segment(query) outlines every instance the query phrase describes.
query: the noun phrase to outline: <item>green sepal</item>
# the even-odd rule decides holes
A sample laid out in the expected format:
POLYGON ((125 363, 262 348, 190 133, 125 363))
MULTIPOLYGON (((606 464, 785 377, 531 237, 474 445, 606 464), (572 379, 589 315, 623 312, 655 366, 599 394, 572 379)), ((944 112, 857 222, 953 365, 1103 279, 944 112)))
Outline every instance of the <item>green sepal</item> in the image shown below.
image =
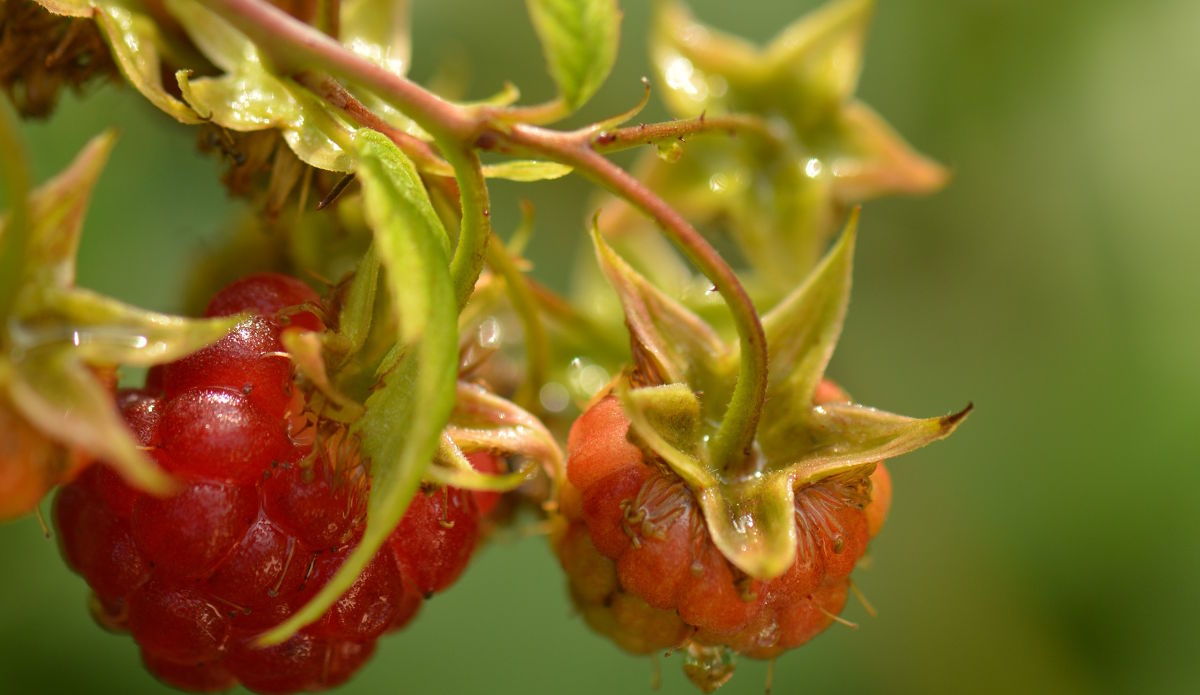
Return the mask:
POLYGON ((525 0, 536 33, 541 43, 550 73, 559 90, 560 97, 568 113, 577 109, 589 100, 607 77, 615 61, 619 40, 621 13, 615 0, 525 0))
MULTIPOLYGON (((487 451, 507 455, 515 455, 542 466, 553 485, 558 485, 565 475, 564 457, 554 437, 537 417, 510 401, 476 384, 460 380, 457 385, 454 407, 445 432, 462 452, 487 451)), ((467 480, 467 485, 453 484, 459 487, 473 487, 467 480)))
POLYGON ((776 475, 749 479, 705 488, 694 491, 712 540, 723 556, 739 569, 754 578, 765 580, 779 576, 795 562, 798 532, 795 519, 795 501, 793 484, 787 476, 776 475))
POLYGON ((192 319, 145 310, 82 288, 61 289, 57 287, 32 288, 26 297, 35 299, 36 311, 13 328, 14 345, 20 349, 32 351, 55 345, 68 346, 78 359, 90 364, 148 366, 175 361, 221 339, 240 322, 241 316, 192 319))
MULTIPOLYGON (((516 489, 528 479, 536 468, 536 463, 530 460, 518 470, 503 474, 482 473, 473 467, 465 454, 471 452, 458 444, 448 431, 444 431, 439 442, 439 448, 426 474, 429 479, 439 485, 479 491, 507 492, 516 489)), ((477 450, 488 450, 486 445, 477 450)))
MULTIPOLYGON (((30 287, 43 286, 70 287, 75 281, 75 259, 83 226, 83 220, 96 182, 116 142, 116 133, 110 130, 92 138, 65 169, 37 188, 29 197, 29 244, 23 270, 26 281, 30 287)), ((6 216, 0 220, 0 225, 7 224, 6 216)))
POLYGON ((321 415, 345 423, 352 423, 363 413, 363 407, 337 389, 330 379, 326 366, 323 343, 321 335, 312 331, 298 330, 292 330, 281 333, 281 340, 298 372, 304 375, 333 406, 323 410, 321 415))
POLYGON ((113 404, 112 397, 69 347, 29 352, 13 363, 6 387, 13 405, 31 424, 57 442, 83 450, 111 466, 134 487, 152 494, 165 495, 174 490, 174 481, 139 446, 113 404))
POLYGON ((385 272, 384 281, 398 325, 396 348, 378 375, 380 383, 366 402, 364 415, 351 427, 373 476, 363 538, 328 583, 297 614, 259 638, 261 644, 278 644, 304 626, 318 619, 353 583, 400 520, 436 451, 441 433, 449 417, 455 398, 457 329, 454 294, 448 270, 448 240, 411 162, 384 136, 366 129, 357 131, 352 145, 358 163, 356 174, 362 184, 366 216, 375 237, 375 248, 385 272))
POLYGON ((637 389, 631 389, 624 379, 617 383, 615 392, 630 423, 630 429, 643 446, 656 454, 698 495, 701 490, 713 488, 717 483, 715 472, 710 470, 695 433, 698 429, 700 405, 694 393, 684 383, 637 389), (685 421, 693 414, 697 416, 695 425, 668 427, 664 433, 656 424, 685 421), (665 408, 678 408, 679 412, 670 417, 665 414, 665 408), (692 433, 693 441, 688 441, 681 436, 684 431, 692 433))
POLYGON ((859 211, 852 211, 840 239, 804 282, 761 319, 767 341, 770 368, 764 418, 767 422, 774 419, 771 407, 784 396, 805 403, 811 402, 813 394, 828 364, 840 334, 849 300, 853 254, 858 224, 859 211))
POLYGON ((601 268, 620 300, 635 352, 635 362, 640 368, 651 370, 654 381, 661 383, 685 383, 714 396, 727 388, 726 372, 731 352, 710 326, 680 303, 654 286, 636 271, 610 247, 593 224, 592 236, 597 258, 601 268))
POLYGON ((27 199, 26 244, 7 244, 9 217, 0 218, 0 240, 4 240, 5 265, 21 269, 13 280, 14 298, 0 336, 0 385, 17 411, 47 438, 79 450, 116 468, 131 484, 153 494, 164 494, 173 489, 171 479, 143 452, 112 405, 112 398, 87 365, 106 368, 125 363, 144 366, 176 360, 221 338, 240 320, 236 317, 193 320, 144 310, 75 286, 75 260, 85 212, 94 186, 116 139, 110 131, 92 139, 65 170, 30 193, 27 199))

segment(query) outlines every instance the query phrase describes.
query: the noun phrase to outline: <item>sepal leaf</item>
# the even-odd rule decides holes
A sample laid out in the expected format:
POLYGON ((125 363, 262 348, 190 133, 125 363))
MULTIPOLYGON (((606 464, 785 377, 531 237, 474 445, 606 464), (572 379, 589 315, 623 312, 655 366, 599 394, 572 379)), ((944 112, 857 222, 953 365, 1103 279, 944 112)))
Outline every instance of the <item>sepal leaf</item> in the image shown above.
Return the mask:
POLYGON ((854 210, 849 217, 841 238, 802 284, 761 319, 767 340, 770 369, 765 420, 776 419, 771 409, 784 395, 803 403, 809 402, 828 364, 840 333, 849 299, 853 253, 858 223, 858 211, 854 210))
POLYGON ((730 351, 710 326, 677 301, 652 285, 617 254, 593 226, 592 237, 600 267, 620 299, 634 348, 634 359, 639 369, 647 373, 652 383, 687 383, 697 388, 718 390, 730 351))
POLYGON ((562 453, 555 439, 538 418, 517 405, 477 384, 459 380, 453 409, 447 431, 465 452, 485 450, 501 453, 521 455, 540 462, 554 480, 560 480, 565 473, 562 453))

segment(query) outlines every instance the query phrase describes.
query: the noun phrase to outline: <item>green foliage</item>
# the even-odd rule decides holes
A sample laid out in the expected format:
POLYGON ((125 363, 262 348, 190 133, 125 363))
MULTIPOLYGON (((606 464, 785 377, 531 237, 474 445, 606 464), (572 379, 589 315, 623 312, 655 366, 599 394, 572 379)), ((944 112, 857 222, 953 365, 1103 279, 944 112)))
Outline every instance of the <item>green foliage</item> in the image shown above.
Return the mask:
POLYGON ((527 0, 527 7, 542 46, 550 72, 559 90, 560 96, 567 111, 574 111, 588 101, 607 77, 616 59, 619 38, 620 14, 615 0, 527 0))

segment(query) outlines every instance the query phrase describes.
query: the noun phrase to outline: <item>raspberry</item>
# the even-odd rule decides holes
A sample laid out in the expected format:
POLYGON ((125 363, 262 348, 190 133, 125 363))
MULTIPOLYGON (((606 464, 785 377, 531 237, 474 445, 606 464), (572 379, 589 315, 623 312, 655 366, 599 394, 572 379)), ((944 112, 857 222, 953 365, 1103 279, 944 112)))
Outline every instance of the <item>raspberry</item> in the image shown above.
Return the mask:
MULTIPOLYGON (((130 488, 106 466, 93 466, 59 492, 54 512, 62 552, 69 566, 86 579, 93 592, 92 613, 104 628, 129 632, 140 647, 145 668, 169 686, 202 692, 224 690, 239 683, 259 693, 279 693, 330 688, 350 678, 372 655, 377 637, 406 625, 418 611, 424 597, 449 587, 464 569, 478 539, 481 504, 495 499, 448 487, 419 492, 401 524, 344 595, 321 618, 278 646, 258 649, 255 637, 290 617, 328 582, 363 535, 370 482, 345 426, 307 410, 303 388, 298 387, 278 336, 288 323, 312 330, 323 329, 319 299, 305 285, 279 275, 257 275, 235 283, 212 299, 209 313, 259 312, 214 346, 148 374, 146 388, 117 392, 116 405, 135 436, 179 482, 172 497, 154 498, 130 488)), ((500 465, 493 455, 478 454, 471 459, 482 470, 495 471, 500 465)))
MULTIPOLYGON (((834 476, 795 491, 795 513, 798 525, 797 560, 783 575, 767 581, 754 580, 738 571, 714 545, 692 491, 670 470, 653 462, 628 439, 629 424, 616 398, 600 400, 575 422, 569 435, 568 486, 560 507, 568 523, 556 539, 556 549, 569 580, 572 597, 588 624, 630 652, 647 653, 679 646, 688 640, 697 645, 723 646, 754 658, 769 658, 804 643, 829 626, 845 604, 851 572, 882 523, 891 492, 886 472, 880 464, 873 474, 857 472, 834 476)), ((845 397, 830 383, 817 392, 820 403, 845 397)))

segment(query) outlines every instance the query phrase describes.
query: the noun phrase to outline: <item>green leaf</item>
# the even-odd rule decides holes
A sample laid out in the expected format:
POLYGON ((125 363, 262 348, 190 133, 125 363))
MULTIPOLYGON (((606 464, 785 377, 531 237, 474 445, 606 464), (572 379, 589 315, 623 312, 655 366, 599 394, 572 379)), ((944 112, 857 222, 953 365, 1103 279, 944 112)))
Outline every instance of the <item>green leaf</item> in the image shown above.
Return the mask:
POLYGON ((551 75, 567 108, 572 111, 579 108, 595 93, 609 73, 615 61, 618 45, 621 14, 614 0, 527 0, 526 4, 536 32, 541 42, 551 75))
POLYGON ((189 107, 165 91, 161 81, 161 66, 157 46, 161 40, 153 20, 112 3, 95 7, 95 19, 121 72, 132 85, 153 104, 182 123, 193 124, 202 122, 189 107))
POLYGON ((573 170, 570 166, 554 162, 531 160, 515 160, 494 164, 485 165, 482 170, 486 177, 502 179, 519 182, 531 182, 557 179, 567 175, 573 170))
POLYGON ((592 237, 600 267, 619 297, 634 348, 634 362, 651 380, 661 383, 684 383, 707 394, 706 400, 723 402, 719 394, 729 387, 730 351, 711 327, 677 301, 652 285, 610 248, 594 227, 592 237))
POLYGON ((340 6, 339 24, 340 28, 339 37, 347 48, 398 75, 405 75, 411 62, 410 9, 408 0, 344 0, 340 6))
POLYGON ((796 75, 796 81, 811 84, 809 92, 826 95, 833 101, 840 102, 850 97, 855 91, 862 64, 863 47, 874 4, 874 0, 835 0, 801 18, 779 33, 765 49, 764 58, 769 70, 776 73, 791 72, 796 75))
POLYGON ((379 375, 381 384, 367 400, 366 411, 351 430, 361 441, 361 452, 370 465, 372 478, 366 529, 360 542, 326 586, 296 614, 261 638, 263 643, 276 644, 318 618, 349 588, 398 523, 438 447, 439 437, 454 404, 457 360, 457 331, 454 293, 448 270, 449 244, 412 163, 385 137, 370 130, 360 130, 353 141, 367 217, 375 237, 375 248, 385 272, 385 281, 399 325, 394 359, 385 359, 386 370, 379 375))
POLYGON ((173 489, 173 480, 142 451, 113 405, 112 397, 68 347, 27 353, 14 367, 8 386, 13 405, 30 423, 57 441, 83 450, 112 466, 132 485, 153 494, 167 494, 173 489))
POLYGON ((218 15, 194 0, 165 0, 165 7, 184 29, 193 43, 212 63, 226 72, 233 73, 251 65, 261 67, 261 59, 253 42, 218 15))
POLYGON ((831 163, 836 197, 843 203, 861 202, 887 194, 923 195, 937 191, 946 184, 950 176, 945 167, 914 150, 891 126, 869 107, 859 101, 850 101, 842 110, 836 128, 846 152, 853 156, 835 157, 831 163))

